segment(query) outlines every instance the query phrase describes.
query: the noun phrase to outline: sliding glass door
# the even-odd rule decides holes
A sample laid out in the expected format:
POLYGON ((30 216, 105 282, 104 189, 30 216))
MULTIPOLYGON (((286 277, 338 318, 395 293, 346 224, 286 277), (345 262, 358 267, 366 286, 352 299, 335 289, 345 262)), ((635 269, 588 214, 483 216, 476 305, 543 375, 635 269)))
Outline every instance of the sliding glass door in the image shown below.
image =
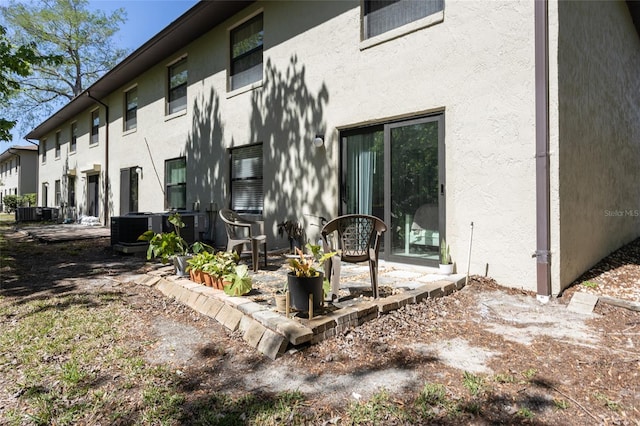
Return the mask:
POLYGON ((373 215, 383 219, 389 228, 384 240, 383 257, 388 260, 434 265, 438 263, 439 244, 444 235, 444 137, 443 116, 439 115, 408 121, 398 122, 344 132, 342 136, 342 174, 341 197, 343 214, 356 213, 373 215))

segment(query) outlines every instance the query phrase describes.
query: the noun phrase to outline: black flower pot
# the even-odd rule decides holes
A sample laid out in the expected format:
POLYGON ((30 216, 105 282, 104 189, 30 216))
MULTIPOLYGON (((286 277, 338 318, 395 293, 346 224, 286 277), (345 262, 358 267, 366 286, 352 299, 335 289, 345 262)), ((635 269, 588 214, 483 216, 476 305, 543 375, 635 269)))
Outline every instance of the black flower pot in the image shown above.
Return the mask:
POLYGON ((323 275, 321 272, 318 276, 312 277, 297 277, 294 273, 289 273, 287 277, 288 281, 288 287, 290 294, 290 303, 292 308, 300 311, 309 312, 309 295, 313 293, 313 309, 316 310, 322 306, 323 300, 323 275))

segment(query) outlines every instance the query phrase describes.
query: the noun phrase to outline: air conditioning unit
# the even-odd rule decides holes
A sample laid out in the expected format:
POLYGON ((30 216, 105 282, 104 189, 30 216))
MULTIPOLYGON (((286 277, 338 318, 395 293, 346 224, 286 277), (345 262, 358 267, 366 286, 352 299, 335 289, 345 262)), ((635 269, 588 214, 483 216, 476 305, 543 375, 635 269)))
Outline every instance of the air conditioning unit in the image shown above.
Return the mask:
POLYGON ((138 241, 138 237, 148 230, 156 232, 162 232, 162 225, 163 219, 162 214, 152 213, 130 213, 124 216, 119 216, 111 217, 111 245, 143 245, 147 243, 138 241))
MULTIPOLYGON (((201 241, 208 231, 209 229, 209 216, 205 213, 189 211, 179 211, 180 216, 185 225, 186 226, 180 229, 180 234, 182 238, 184 238, 187 243, 192 244, 197 241, 201 241)), ((174 231, 174 227, 168 220, 170 213, 165 213, 163 216, 163 232, 169 232, 174 231)))

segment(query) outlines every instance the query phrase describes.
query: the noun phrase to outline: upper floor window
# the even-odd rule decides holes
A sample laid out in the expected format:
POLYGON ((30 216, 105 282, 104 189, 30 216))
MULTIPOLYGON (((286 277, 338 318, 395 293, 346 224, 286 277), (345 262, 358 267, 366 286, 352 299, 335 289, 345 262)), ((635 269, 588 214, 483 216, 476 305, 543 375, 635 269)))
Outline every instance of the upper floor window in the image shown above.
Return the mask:
POLYGON ((364 0, 364 37, 365 39, 377 36, 386 32, 434 14, 443 11, 444 7, 444 0, 364 0))
POLYGON ((166 205, 167 209, 186 209, 186 157, 180 157, 178 158, 165 161, 165 169, 166 205))
POLYGON ((263 76, 263 14, 259 14, 230 31, 230 55, 231 59, 230 76, 230 89, 233 90, 253 83, 262 80, 263 76))
POLYGON ((91 129, 90 144, 97 144, 99 140, 99 129, 100 123, 99 110, 94 110, 91 114, 91 129))
POLYGON ((61 151, 60 132, 58 131, 55 136, 55 158, 60 158, 61 151))
POLYGON ((137 92, 137 88, 133 88, 125 93, 125 117, 124 130, 126 131, 135 129, 137 126, 137 111, 138 103, 137 92))
POLYGON ((262 214, 264 201, 263 184, 263 144, 257 144, 244 147, 234 148, 231 152, 231 208, 236 211, 246 213, 262 214))
POLYGON ((187 103, 187 79, 188 75, 187 64, 187 59, 185 58, 170 66, 168 72, 168 114, 172 114, 180 111, 186 109, 187 103))
POLYGON ((76 151, 77 143, 77 123, 75 122, 71 124, 71 133, 70 148, 70 152, 74 152, 76 151))
POLYGON ((45 163, 46 161, 47 149, 46 147, 47 143, 46 139, 45 139, 41 141, 40 145, 40 149, 42 157, 42 163, 45 163))

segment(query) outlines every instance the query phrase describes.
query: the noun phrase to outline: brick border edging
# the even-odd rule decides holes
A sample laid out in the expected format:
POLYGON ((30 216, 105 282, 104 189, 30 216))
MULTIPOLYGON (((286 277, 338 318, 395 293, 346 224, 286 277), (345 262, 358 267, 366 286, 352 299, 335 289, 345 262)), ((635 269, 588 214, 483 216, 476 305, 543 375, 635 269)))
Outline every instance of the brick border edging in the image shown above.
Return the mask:
POLYGON ((175 276, 162 268, 147 274, 135 281, 136 284, 154 287, 166 296, 171 297, 200 313, 214 319, 231 331, 241 330, 245 342, 270 358, 275 359, 284 353, 290 345, 295 346, 309 342, 314 344, 331 337, 350 328, 358 326, 374 318, 409 304, 418 303, 424 299, 442 297, 464 287, 464 278, 456 281, 442 280, 429 283, 403 293, 376 300, 354 302, 353 304, 313 318, 298 320, 287 318, 268 307, 261 305, 243 297, 230 297, 222 291, 196 283, 188 279, 175 276))

